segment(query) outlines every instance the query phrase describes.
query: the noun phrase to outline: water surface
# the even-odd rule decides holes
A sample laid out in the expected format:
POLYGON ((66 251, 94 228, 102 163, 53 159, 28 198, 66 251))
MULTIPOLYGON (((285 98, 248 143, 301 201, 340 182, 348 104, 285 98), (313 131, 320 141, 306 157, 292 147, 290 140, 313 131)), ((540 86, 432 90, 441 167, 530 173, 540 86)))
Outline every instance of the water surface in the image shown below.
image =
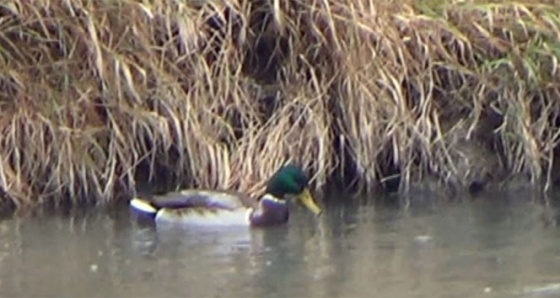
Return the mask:
POLYGON ((556 209, 527 198, 489 195, 478 199, 441 203, 413 204, 407 208, 397 204, 374 204, 368 199, 345 204, 328 204, 326 213, 318 220, 301 208, 295 208, 289 224, 269 229, 190 230, 155 227, 135 220, 126 209, 109 213, 98 211, 76 214, 39 216, 32 218, 4 220, 0 222, 0 296, 47 297, 340 297, 560 297, 560 230, 556 225, 556 209))

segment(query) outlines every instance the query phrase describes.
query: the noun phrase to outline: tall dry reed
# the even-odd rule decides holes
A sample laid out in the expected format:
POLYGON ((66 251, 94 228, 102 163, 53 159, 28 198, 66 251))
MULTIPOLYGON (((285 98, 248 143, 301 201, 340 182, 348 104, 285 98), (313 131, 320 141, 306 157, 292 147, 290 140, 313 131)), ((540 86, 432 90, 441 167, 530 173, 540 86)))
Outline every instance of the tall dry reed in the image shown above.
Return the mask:
POLYGON ((382 1, 364 0, 152 1, 20 0, 0 3, 0 158, 0 185, 6 201, 22 207, 44 202, 105 202, 128 197, 151 180, 166 187, 197 186, 220 188, 238 188, 254 194, 263 189, 265 179, 281 164, 290 160, 301 164, 312 174, 314 186, 326 185, 329 177, 356 178, 360 187, 374 187, 391 175, 398 177, 401 190, 429 175, 440 181, 464 185, 477 179, 498 180, 522 174, 534 182, 544 180, 548 189, 554 180, 555 159, 558 140, 560 27, 558 1, 515 3, 508 1, 382 1))

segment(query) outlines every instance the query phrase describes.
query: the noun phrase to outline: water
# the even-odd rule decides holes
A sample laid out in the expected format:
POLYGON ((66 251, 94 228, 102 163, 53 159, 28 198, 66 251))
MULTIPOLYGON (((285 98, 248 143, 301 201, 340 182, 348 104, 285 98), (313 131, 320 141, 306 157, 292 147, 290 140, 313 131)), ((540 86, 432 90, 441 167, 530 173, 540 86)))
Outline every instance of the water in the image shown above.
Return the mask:
POLYGON ((11 219, 0 222, 0 296, 41 297, 317 297, 560 297, 560 230, 556 225, 556 210, 527 198, 514 198, 494 195, 470 201, 458 201, 451 203, 421 203, 405 208, 396 204, 376 204, 361 202, 343 205, 329 204, 323 217, 319 221, 301 209, 296 209, 289 224, 275 228, 249 231, 244 229, 216 230, 186 230, 155 227, 131 218, 127 210, 108 212, 95 211, 79 214, 42 216, 23 219, 11 219))

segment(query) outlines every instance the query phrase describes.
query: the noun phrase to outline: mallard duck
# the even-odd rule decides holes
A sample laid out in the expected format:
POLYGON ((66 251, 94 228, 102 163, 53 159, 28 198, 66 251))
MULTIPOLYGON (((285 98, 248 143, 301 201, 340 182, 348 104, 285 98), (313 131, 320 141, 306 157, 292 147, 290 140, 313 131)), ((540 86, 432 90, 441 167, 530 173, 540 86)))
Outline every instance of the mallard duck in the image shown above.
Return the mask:
POLYGON ((289 216, 289 211, 286 199, 294 197, 317 216, 323 212, 308 189, 308 178, 300 167, 290 164, 282 167, 269 179, 264 194, 255 199, 241 192, 201 189, 190 189, 168 193, 160 196, 154 196, 150 198, 133 198, 130 202, 131 208, 140 213, 153 216, 156 222, 176 223, 181 225, 240 226, 269 226, 287 223, 289 216))

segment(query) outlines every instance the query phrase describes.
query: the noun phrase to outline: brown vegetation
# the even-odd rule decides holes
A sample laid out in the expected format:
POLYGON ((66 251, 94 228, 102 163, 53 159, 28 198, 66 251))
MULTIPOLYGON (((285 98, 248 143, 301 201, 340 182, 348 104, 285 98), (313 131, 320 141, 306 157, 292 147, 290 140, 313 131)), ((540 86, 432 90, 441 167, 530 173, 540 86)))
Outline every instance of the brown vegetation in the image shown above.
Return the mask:
POLYGON ((116 1, 11 0, 0 3, 0 187, 8 201, 24 207, 39 202, 105 202, 128 196, 150 180, 165 189, 179 185, 242 189, 253 193, 262 188, 262 181, 289 158, 305 166, 313 175, 315 187, 323 185, 331 178, 357 179, 361 188, 387 184, 387 177, 397 177, 402 190, 427 176, 462 187, 477 182, 502 182, 513 176, 524 176, 533 182, 544 181, 547 188, 553 183, 558 140, 560 28, 560 5, 555 1, 386 1, 358 0, 116 1))

